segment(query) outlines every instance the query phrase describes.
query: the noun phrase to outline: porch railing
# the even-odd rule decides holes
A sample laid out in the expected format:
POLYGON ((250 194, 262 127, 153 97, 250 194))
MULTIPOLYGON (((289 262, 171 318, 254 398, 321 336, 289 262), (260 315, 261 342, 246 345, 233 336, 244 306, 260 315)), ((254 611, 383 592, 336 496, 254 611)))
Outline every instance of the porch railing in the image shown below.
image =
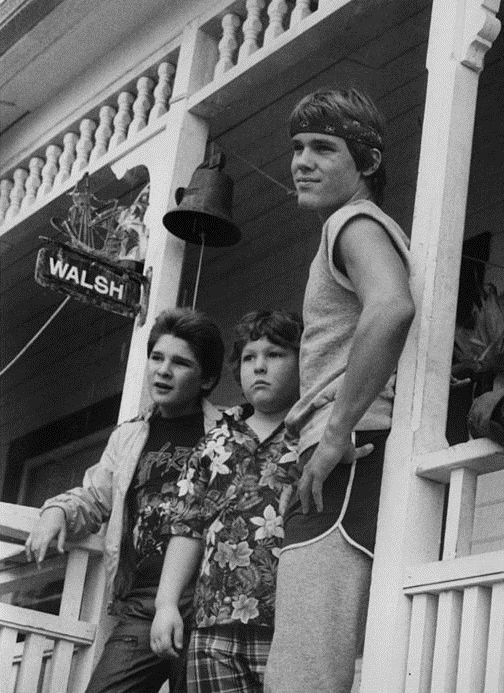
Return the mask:
POLYGON ((412 612, 405 693, 455 692, 460 693, 502 693, 504 689, 504 550, 475 555, 470 555, 475 509, 477 479, 479 475, 504 469, 504 451, 500 446, 486 439, 478 439, 418 457, 417 474, 421 477, 450 485, 443 543, 442 560, 408 568, 404 574, 403 591, 412 598, 412 612))
POLYGON ((105 579, 102 557, 103 541, 100 536, 92 536, 80 542, 67 543, 65 555, 49 556, 38 570, 34 563, 26 563, 23 557, 23 544, 38 516, 38 509, 5 503, 0 503, 0 538, 3 550, 3 559, 0 564, 0 687, 3 693, 83 693, 105 635, 107 621, 104 609, 105 579), (41 591, 44 587, 61 580, 63 584, 58 614, 47 613, 37 609, 37 603, 30 605, 30 596, 41 591))

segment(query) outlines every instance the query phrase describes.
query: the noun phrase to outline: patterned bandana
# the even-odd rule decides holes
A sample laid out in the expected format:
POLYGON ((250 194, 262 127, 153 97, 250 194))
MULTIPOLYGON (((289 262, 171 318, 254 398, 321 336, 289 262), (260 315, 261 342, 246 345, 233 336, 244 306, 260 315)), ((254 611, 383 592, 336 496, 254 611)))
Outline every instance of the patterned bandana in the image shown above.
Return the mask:
POLYGON ((356 120, 343 120, 336 117, 329 119, 323 116, 319 117, 307 118, 296 118, 291 122, 290 131, 291 137, 299 133, 309 132, 330 135, 357 142, 379 150, 383 152, 383 141, 381 136, 375 129, 356 120))

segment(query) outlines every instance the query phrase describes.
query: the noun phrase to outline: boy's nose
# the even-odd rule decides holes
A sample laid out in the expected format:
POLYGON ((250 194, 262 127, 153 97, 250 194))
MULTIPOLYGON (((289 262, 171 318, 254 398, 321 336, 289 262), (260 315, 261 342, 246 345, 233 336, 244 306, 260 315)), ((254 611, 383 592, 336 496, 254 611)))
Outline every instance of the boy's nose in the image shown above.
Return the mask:
POLYGON ((306 147, 297 153, 295 164, 300 168, 303 169, 309 169, 313 167, 313 160, 309 149, 310 148, 306 147))
POLYGON ((158 373, 162 375, 171 375, 172 371, 172 365, 170 361, 166 360, 159 365, 158 369, 158 373))
POLYGON ((263 357, 258 357, 255 362, 254 367, 254 371, 257 372, 265 372, 266 370, 266 361, 263 357))

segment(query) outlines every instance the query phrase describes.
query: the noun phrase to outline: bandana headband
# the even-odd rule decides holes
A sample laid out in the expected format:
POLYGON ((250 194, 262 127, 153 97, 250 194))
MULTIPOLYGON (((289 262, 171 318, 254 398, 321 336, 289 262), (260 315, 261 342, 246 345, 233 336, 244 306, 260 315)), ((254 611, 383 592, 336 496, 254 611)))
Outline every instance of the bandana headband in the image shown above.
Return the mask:
POLYGON ((381 136, 375 129, 356 120, 342 120, 337 118, 315 117, 313 118, 297 118, 291 122, 290 131, 291 138, 297 134, 306 132, 330 135, 357 142, 379 150, 383 152, 383 141, 381 136))

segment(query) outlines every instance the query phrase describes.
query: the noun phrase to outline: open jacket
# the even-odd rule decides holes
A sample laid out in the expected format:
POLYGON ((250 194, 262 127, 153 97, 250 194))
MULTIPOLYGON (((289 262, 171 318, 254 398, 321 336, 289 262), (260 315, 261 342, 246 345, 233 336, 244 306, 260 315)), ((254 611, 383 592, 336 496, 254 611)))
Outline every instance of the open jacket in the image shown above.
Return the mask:
MULTIPOLYGON (((149 434, 149 421, 156 408, 152 407, 143 414, 134 420, 122 423, 111 433, 105 449, 98 463, 90 467, 85 473, 82 486, 74 488, 47 500, 41 508, 41 514, 49 507, 60 507, 65 513, 68 537, 74 539, 99 531, 103 523, 108 522, 105 537, 104 563, 107 577, 107 593, 110 600, 114 598, 114 579, 118 571, 123 524, 125 499, 143 449, 149 434)), ((204 429, 207 433, 221 417, 221 412, 207 400, 203 400, 204 429)))

